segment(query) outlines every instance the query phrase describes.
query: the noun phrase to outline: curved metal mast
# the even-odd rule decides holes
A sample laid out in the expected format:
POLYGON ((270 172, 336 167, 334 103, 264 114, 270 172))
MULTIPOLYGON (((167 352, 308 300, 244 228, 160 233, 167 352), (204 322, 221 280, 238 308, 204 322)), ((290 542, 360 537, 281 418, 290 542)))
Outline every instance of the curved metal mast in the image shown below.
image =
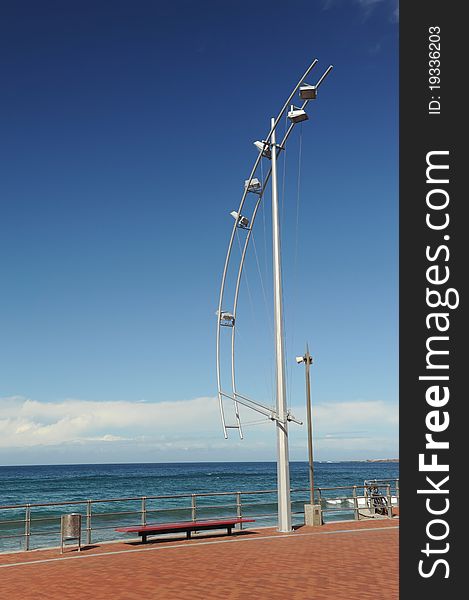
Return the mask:
POLYGON ((310 100, 316 98, 318 89, 333 67, 328 67, 316 84, 312 86, 307 84, 301 87, 317 62, 316 58, 309 66, 292 91, 279 112, 276 118, 272 119, 270 131, 262 142, 254 142, 259 151, 248 179, 245 182, 243 194, 237 211, 231 213, 234 218, 234 222, 229 242, 222 276, 217 313, 216 358, 216 364, 218 396, 224 435, 227 439, 227 429, 232 428, 238 429, 240 437, 243 437, 239 411, 240 404, 248 407, 280 424, 286 420, 301 423, 288 412, 285 416, 279 415, 279 411, 247 397, 237 392, 235 365, 235 338, 237 311, 241 279, 248 247, 256 217, 268 182, 272 174, 272 165, 269 169, 265 179, 262 184, 254 177, 263 158, 275 163, 277 157, 284 148, 296 122, 307 119, 307 116, 301 116, 310 100), (232 306, 230 312, 223 307, 227 275, 236 234, 238 229, 246 231, 244 243, 238 268, 232 306), (226 392, 222 387, 220 359, 221 338, 221 327, 231 328, 231 393, 226 392), (292 110, 288 113, 291 123, 279 145, 275 144, 275 132, 279 123, 296 93, 301 88, 300 95, 304 100, 300 107, 291 106, 292 110), (257 199, 250 219, 244 216, 242 211, 249 193, 257 194, 257 199), (232 401, 234 406, 235 424, 227 425, 223 403, 224 399, 232 401))

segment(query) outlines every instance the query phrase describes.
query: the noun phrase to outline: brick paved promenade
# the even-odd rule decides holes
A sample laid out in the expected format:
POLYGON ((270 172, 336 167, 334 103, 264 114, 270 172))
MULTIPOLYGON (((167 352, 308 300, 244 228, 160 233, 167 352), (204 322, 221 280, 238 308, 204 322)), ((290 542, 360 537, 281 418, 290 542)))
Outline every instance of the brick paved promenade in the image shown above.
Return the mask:
POLYGON ((62 556, 58 549, 7 554, 0 554, 0 598, 11 600, 113 600, 150 599, 187 600, 223 599, 348 600, 398 600, 398 519, 377 521, 333 523, 317 528, 303 527, 290 534, 280 534, 271 529, 249 530, 229 537, 221 534, 205 535, 192 540, 156 541, 146 544, 121 542, 86 548, 79 553, 69 547, 62 556))

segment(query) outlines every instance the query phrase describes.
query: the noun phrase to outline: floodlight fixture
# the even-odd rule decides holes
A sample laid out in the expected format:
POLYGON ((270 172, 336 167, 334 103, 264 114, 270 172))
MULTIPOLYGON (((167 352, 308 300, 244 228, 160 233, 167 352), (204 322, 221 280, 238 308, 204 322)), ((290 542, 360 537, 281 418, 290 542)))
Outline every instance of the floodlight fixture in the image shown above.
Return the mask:
POLYGON ((288 113, 288 117, 292 123, 298 123, 307 120, 309 118, 307 114, 303 109, 296 107, 292 104, 288 113))
POLYGON ((234 315, 228 312, 224 311, 222 311, 220 315, 220 324, 223 326, 229 326, 233 327, 235 322, 235 318, 234 315))
POLYGON ((265 158, 271 159, 271 150, 270 150, 268 142, 264 141, 255 141, 254 144, 258 150, 262 153, 262 156, 267 157, 265 158))
POLYGON ((301 99, 306 100, 313 100, 317 98, 317 86, 308 84, 307 84, 300 86, 300 90, 299 95, 301 99))
POLYGON ((235 211, 233 211, 229 214, 237 221, 237 226, 241 228, 246 229, 249 227, 249 221, 246 216, 241 215, 235 211))
POLYGON ((296 356, 295 359, 298 364, 304 363, 307 364, 311 364, 313 363, 313 359, 309 352, 309 350, 307 350, 307 353, 303 356, 296 356))
POLYGON ((258 178, 253 178, 250 180, 245 180, 244 186, 245 188, 249 192, 257 193, 261 193, 262 189, 262 185, 258 178))

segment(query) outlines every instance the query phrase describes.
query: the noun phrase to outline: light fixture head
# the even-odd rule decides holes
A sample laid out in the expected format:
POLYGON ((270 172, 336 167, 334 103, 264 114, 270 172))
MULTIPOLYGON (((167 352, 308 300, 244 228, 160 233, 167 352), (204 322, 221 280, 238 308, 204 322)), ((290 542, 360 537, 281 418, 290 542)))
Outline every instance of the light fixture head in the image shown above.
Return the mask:
POLYGON ((303 362, 304 362, 304 357, 302 356, 297 356, 296 358, 296 362, 299 364, 303 362))
POLYGON ((229 326, 233 327, 234 325, 235 319, 234 315, 228 312, 224 311, 222 311, 219 318, 220 318, 220 324, 224 326, 229 326))
POLYGON ((244 186, 247 190, 248 192, 259 193, 262 191, 262 185, 260 181, 256 178, 252 178, 251 180, 245 180, 244 186))
POLYGON ((240 215, 235 211, 233 211, 229 214, 237 221, 237 226, 245 229, 249 227, 249 221, 246 216, 240 215))
POLYGON ((316 86, 308 84, 305 84, 300 87, 300 90, 299 95, 301 99, 306 100, 313 100, 317 98, 317 95, 318 91, 316 86))
POLYGON ((254 144, 258 150, 263 154, 261 155, 269 159, 271 158, 271 151, 267 142, 263 141, 255 141, 254 144))
POLYGON ((292 123, 298 123, 307 120, 309 118, 307 114, 303 109, 296 107, 292 104, 288 113, 288 117, 292 123))

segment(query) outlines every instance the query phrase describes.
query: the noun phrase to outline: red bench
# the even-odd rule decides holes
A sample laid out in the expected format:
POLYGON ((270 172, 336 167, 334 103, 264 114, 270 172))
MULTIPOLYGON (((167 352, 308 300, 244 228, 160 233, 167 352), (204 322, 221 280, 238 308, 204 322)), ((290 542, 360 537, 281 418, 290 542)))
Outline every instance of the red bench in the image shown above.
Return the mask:
POLYGON ((227 529, 228 535, 231 535, 233 527, 237 524, 246 523, 255 521, 254 519, 238 518, 231 519, 199 521, 172 523, 154 524, 116 528, 116 531, 127 533, 136 533, 142 538, 142 542, 145 543, 149 535, 154 535, 166 533, 177 533, 182 531, 186 532, 187 539, 191 538, 191 532, 197 531, 219 529, 227 529))

